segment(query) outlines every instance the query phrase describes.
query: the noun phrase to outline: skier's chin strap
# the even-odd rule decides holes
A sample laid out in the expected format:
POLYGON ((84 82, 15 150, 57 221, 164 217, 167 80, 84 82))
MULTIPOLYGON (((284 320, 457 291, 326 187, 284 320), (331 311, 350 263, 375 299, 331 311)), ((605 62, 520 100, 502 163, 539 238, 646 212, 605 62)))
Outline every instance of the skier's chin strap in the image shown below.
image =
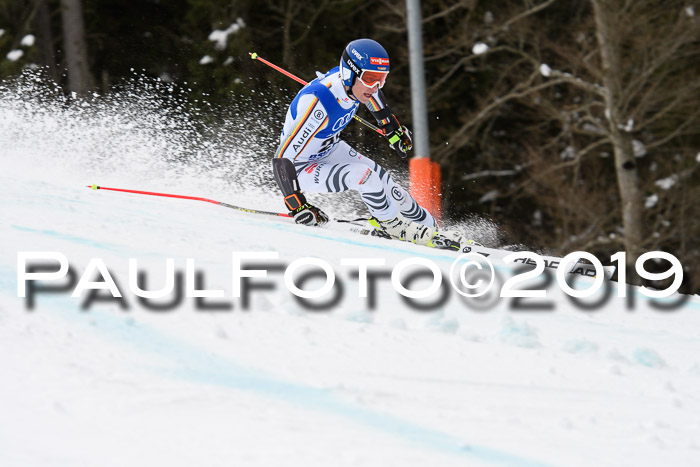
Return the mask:
POLYGON ((347 96, 352 99, 357 101, 358 100, 354 95, 352 92, 352 88, 351 87, 349 88, 346 86, 344 86, 347 96))

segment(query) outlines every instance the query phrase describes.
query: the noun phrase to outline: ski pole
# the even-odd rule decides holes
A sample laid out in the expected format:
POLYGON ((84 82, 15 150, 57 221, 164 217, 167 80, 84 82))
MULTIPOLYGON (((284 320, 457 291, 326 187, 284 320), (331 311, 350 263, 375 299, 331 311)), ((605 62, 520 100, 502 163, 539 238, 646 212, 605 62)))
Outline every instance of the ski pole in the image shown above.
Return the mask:
POLYGON ((125 189, 105 187, 94 184, 86 186, 94 190, 104 190, 137 194, 184 199, 207 202, 229 208, 255 214, 260 214, 283 217, 292 217, 288 214, 268 211, 256 210, 236 206, 223 202, 200 197, 196 197, 172 194, 125 189))
POLYGON ((303 85, 307 85, 308 83, 302 79, 293 74, 270 62, 258 56, 258 54, 253 52, 249 54, 253 60, 257 60, 263 63, 281 73, 293 79, 303 85))
MULTIPOLYGON (((254 52, 249 54, 253 60, 257 60, 287 76, 293 79, 303 85, 307 85, 308 83, 300 78, 287 71, 276 65, 275 65, 259 56, 254 52)), ((383 132, 379 128, 367 121, 356 115, 353 115, 353 119, 354 118, 364 125, 370 128, 379 134, 385 136, 383 132)))

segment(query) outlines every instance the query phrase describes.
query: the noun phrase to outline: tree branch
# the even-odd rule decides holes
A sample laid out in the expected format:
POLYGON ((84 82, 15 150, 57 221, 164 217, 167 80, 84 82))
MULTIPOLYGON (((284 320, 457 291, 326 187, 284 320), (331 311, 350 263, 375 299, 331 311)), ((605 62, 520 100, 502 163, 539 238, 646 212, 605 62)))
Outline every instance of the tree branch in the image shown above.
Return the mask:
POLYGON ((568 161, 559 164, 553 165, 543 171, 538 172, 536 176, 532 177, 516 186, 507 192, 507 197, 521 190, 525 187, 535 182, 539 178, 541 178, 553 172, 580 164, 581 160, 589 153, 600 146, 610 143, 610 141, 607 137, 598 140, 590 144, 576 154, 574 158, 568 161))
POLYGON ((303 42, 311 31, 313 25, 320 15, 326 8, 330 2, 330 0, 323 0, 323 2, 318 6, 314 8, 314 13, 306 24, 304 31, 297 39, 292 41, 291 45, 295 46, 303 42))
POLYGON ((548 7, 552 4, 558 0, 548 0, 540 4, 513 17, 504 23, 498 28, 501 30, 506 30, 514 23, 526 17, 536 13, 548 7))
MULTIPOLYGON (((454 143, 462 136, 469 130, 480 123, 494 110, 510 100, 521 98, 533 93, 566 82, 562 79, 554 79, 545 82, 522 91, 512 91, 502 96, 497 97, 489 104, 484 107, 477 113, 475 117, 470 119, 458 129, 448 141, 448 148, 437 152, 445 154, 458 150, 461 146, 454 143)), ((538 72, 534 72, 529 78, 531 80, 537 76, 538 72)))
POLYGON ((683 134, 683 130, 691 125, 698 125, 696 119, 700 114, 700 109, 697 109, 693 115, 688 118, 680 125, 673 131, 660 140, 645 145, 646 149, 652 149, 661 146, 667 142, 680 135, 683 134))
POLYGON ((565 82, 574 86, 581 89, 594 94, 602 98, 605 98, 607 91, 604 87, 598 84, 590 83, 580 78, 578 78, 569 73, 563 72, 556 70, 552 70, 550 75, 561 79, 565 82))
POLYGON ((448 15, 457 10, 461 8, 467 8, 467 9, 471 7, 471 0, 460 0, 459 2, 437 13, 427 17, 422 20, 422 26, 430 22, 440 18, 448 15))

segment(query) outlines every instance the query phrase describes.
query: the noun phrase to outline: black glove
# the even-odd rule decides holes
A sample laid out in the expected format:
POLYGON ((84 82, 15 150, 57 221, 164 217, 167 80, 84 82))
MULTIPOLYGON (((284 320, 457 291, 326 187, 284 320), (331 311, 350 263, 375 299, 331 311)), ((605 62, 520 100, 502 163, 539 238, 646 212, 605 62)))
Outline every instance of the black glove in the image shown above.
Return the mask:
POLYGON ((402 158, 407 158, 407 152, 412 149, 412 143, 411 132, 404 126, 399 126, 398 128, 386 135, 389 140, 391 148, 402 158))
POLYGON ((320 209, 307 203, 305 203, 295 210, 290 212, 290 214, 294 219, 297 224, 310 225, 308 226, 324 225, 329 221, 329 217, 320 209))
POLYGON ((329 218, 323 211, 308 203, 303 193, 299 191, 296 191, 285 197, 285 203, 290 212, 289 213, 294 219, 297 224, 302 224, 311 226, 322 225, 328 222, 329 218))

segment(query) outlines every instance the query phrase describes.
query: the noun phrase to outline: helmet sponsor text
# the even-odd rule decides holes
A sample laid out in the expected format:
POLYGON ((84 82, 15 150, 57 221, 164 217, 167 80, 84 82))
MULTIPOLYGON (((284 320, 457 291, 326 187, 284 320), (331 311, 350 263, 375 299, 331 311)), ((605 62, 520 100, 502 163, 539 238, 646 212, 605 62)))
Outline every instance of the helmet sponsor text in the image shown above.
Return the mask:
POLYGON ((390 63, 388 58, 374 57, 370 57, 370 63, 373 65, 382 65, 389 66, 390 63))

